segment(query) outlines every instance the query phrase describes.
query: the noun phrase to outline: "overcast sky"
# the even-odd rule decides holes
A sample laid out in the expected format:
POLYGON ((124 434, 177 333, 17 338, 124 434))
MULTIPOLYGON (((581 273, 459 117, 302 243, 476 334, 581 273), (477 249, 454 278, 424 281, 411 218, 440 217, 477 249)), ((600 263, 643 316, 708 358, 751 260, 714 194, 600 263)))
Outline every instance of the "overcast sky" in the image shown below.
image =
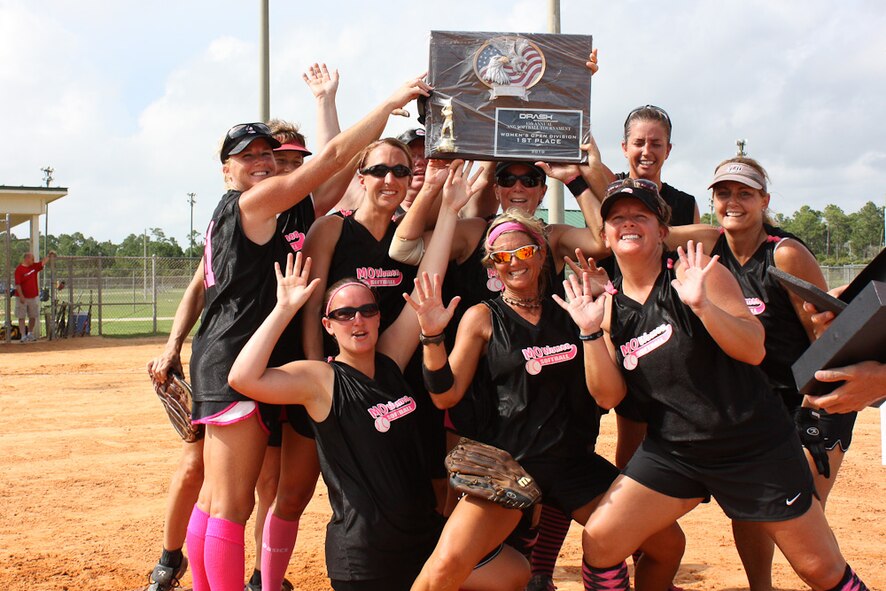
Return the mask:
MULTIPOLYGON (((55 168, 55 186, 69 187, 69 195, 50 206, 49 233, 76 233, 114 242, 156 226, 186 246, 189 223, 188 192, 196 192, 195 229, 202 231, 223 189, 216 149, 222 134, 233 124, 258 118, 258 0, 194 0, 154 2, 127 0, 0 0, 0 185, 41 185, 43 166, 55 168)), ((806 203, 817 209, 834 202, 850 213, 868 201, 886 202, 886 2, 830 0, 648 1, 561 0, 562 33, 592 34, 602 67, 592 84, 592 128, 606 163, 616 170, 626 169, 619 145, 624 118, 632 107, 649 103, 666 108, 674 122, 673 150, 662 175, 666 182, 695 195, 703 212, 707 211, 709 179, 717 162, 735 153, 735 139, 746 138, 748 154, 760 160, 771 174, 772 209, 789 214, 806 203)), ((313 61, 324 61, 342 72, 338 104, 343 127, 351 124, 408 78, 425 70, 430 29, 545 33, 547 0, 502 1, 394 2, 271 0, 271 115, 301 122, 310 143, 314 136, 314 100, 300 76, 313 61)), ((410 120, 392 119, 387 130, 392 135, 410 127, 410 120)), ((13 231, 27 236, 26 224, 13 231)))

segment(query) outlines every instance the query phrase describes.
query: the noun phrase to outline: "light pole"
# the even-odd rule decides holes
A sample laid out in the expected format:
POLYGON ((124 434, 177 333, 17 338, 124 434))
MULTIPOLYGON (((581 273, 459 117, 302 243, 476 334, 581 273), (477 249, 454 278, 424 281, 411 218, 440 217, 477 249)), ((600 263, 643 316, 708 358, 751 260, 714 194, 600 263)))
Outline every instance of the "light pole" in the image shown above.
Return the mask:
POLYGON ((190 245, 189 256, 192 257, 194 256, 194 247, 195 247, 193 234, 194 230, 193 221, 193 214, 194 210, 195 200, 196 193, 190 192, 192 193, 187 193, 188 197, 188 202, 190 206, 190 222, 189 243, 190 245))

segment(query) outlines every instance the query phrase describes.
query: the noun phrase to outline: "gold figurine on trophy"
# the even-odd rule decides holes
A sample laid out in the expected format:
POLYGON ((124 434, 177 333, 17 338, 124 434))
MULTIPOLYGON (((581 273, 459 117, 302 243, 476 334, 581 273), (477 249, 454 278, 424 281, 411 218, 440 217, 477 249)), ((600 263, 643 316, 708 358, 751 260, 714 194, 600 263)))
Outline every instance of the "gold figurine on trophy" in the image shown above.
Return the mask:
POLYGON ((440 136, 435 146, 438 151, 443 152, 456 152, 457 148, 455 144, 455 140, 453 124, 453 115, 452 98, 443 101, 441 111, 444 118, 440 132, 440 136))

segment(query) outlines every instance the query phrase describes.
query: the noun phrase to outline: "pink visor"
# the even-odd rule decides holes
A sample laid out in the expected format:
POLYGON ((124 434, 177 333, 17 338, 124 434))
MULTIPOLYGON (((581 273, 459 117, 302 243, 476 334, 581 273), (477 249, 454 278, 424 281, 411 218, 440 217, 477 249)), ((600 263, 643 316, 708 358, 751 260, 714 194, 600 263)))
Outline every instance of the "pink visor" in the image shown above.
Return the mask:
POLYGON ((275 152, 286 151, 297 151, 302 153, 306 156, 313 154, 305 148, 306 147, 296 142, 291 142, 282 144, 277 148, 274 149, 275 152))

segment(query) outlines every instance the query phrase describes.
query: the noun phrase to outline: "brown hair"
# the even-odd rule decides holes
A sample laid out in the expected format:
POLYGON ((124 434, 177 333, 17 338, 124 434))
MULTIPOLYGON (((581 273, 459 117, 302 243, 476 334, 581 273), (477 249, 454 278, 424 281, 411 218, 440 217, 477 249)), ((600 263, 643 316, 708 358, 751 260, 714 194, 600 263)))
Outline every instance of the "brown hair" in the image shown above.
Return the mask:
POLYGON ((411 170, 413 166, 413 159, 409 148, 402 142, 395 138, 387 137, 375 141, 366 146, 360 154, 359 157, 358 171, 362 170, 369 155, 378 147, 382 145, 389 145, 402 151, 407 158, 408 166, 411 170))
POLYGON ((624 141, 628 142, 631 126, 634 121, 647 121, 660 123, 665 129, 668 143, 671 143, 672 124, 669 116, 665 110, 653 105, 647 105, 633 109, 627 117, 624 124, 624 141))

